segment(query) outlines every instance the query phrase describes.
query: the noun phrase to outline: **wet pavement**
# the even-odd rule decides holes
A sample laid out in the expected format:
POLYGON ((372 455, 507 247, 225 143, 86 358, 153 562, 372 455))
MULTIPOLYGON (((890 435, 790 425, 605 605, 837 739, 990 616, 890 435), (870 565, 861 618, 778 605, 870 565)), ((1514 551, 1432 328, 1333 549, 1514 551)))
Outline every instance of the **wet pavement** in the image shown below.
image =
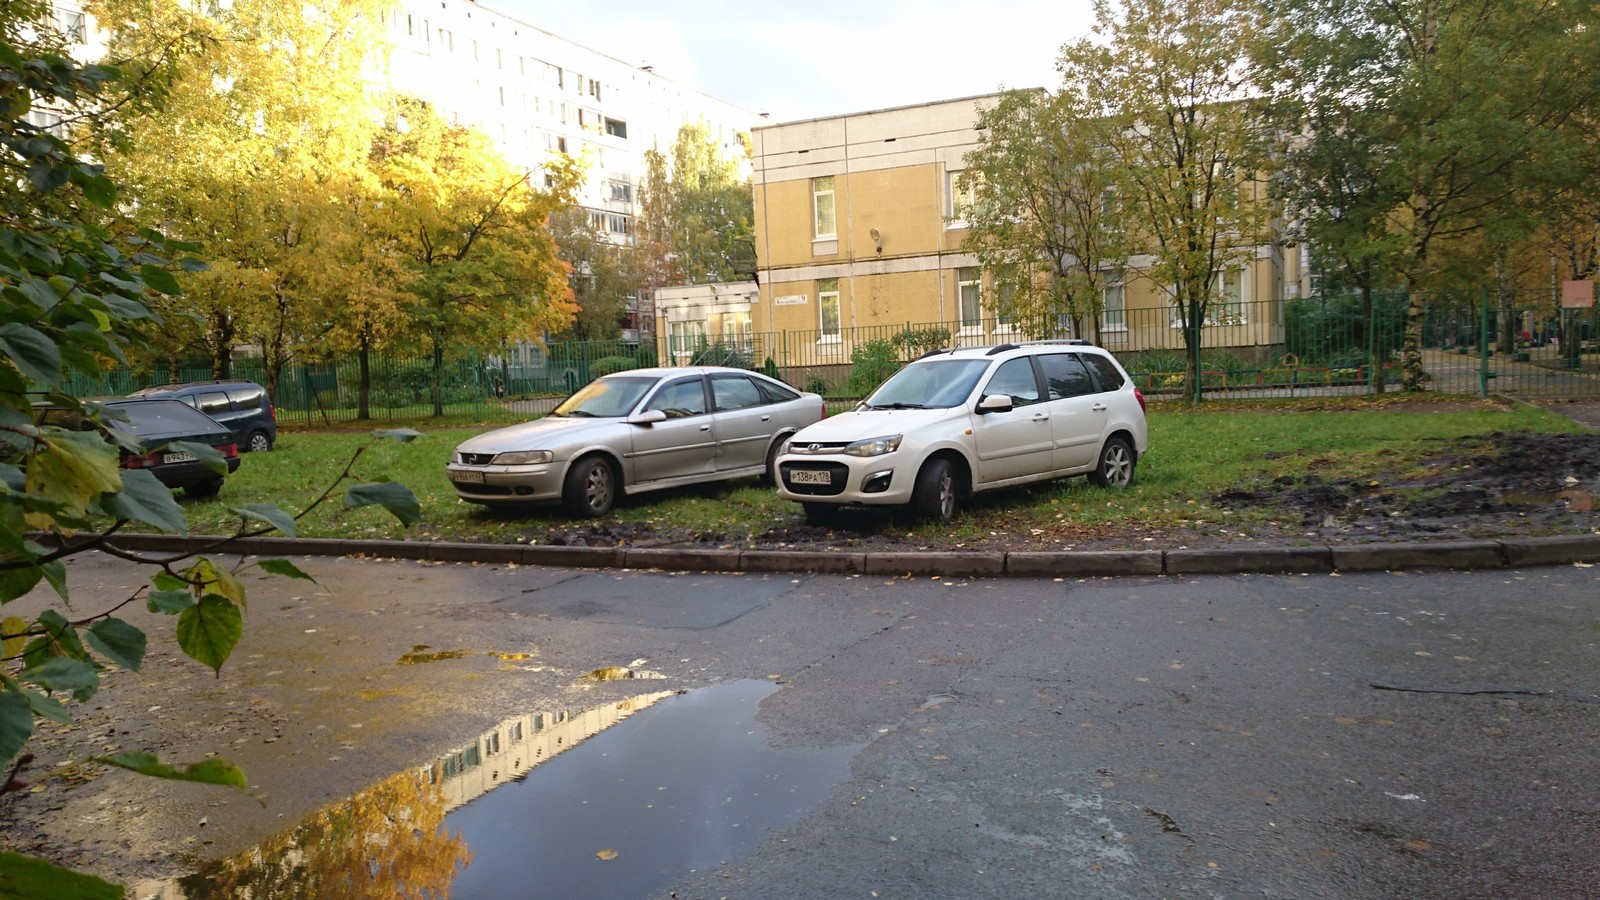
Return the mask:
MULTIPOLYGON (((1282 897, 1588 897, 1600 882, 1593 841, 1600 818, 1600 567, 1566 566, 1466 573, 1007 579, 661 573, 307 558, 318 584, 253 578, 245 639, 220 678, 174 657, 169 638, 156 639, 144 675, 116 674, 71 730, 50 730, 33 749, 50 764, 114 748, 152 748, 181 761, 218 753, 242 763, 261 802, 229 791, 77 768, 15 799, 3 842, 170 895, 170 879, 252 848, 267 858, 296 827, 406 811, 431 772, 469 800, 455 810, 407 811, 403 820, 448 829, 387 869, 470 892, 480 856, 448 841, 481 830, 461 817, 478 807, 491 833, 566 827, 584 806, 617 800, 573 846, 587 854, 576 877, 652 877, 612 896, 755 897, 1277 896, 1282 897), (649 785, 621 786, 605 774, 611 739, 655 752, 687 786, 724 769, 686 736, 628 737, 677 700, 712 697, 728 723, 754 705, 754 725, 713 743, 736 743, 757 730, 763 750, 848 760, 848 772, 773 821, 713 816, 732 792, 698 781, 694 819, 752 823, 758 839, 713 855, 677 854, 669 865, 633 847, 673 843, 675 818, 631 834, 649 785), (529 772, 501 760, 516 740, 552 737, 556 713, 600 711, 617 720, 529 772), (535 785, 558 764, 592 771, 535 785)), ((72 561, 76 606, 89 611, 132 588, 137 569, 86 556, 72 561)), ((335 843, 324 857, 334 875, 373 847, 335 843)), ((128 616, 155 634, 171 633, 141 612, 128 616)), ((297 855, 318 843, 295 837, 297 855)))

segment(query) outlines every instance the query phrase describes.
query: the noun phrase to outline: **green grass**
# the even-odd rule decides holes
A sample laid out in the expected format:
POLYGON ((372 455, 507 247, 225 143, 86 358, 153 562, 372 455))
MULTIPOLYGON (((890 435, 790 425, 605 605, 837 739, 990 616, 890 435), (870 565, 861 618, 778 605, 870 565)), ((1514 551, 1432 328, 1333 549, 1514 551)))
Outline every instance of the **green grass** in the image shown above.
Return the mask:
MULTIPOLYGON (((1202 525, 1247 527, 1257 513, 1213 508, 1208 499, 1218 491, 1265 482, 1277 476, 1367 477, 1383 473, 1404 473, 1461 438, 1500 431, 1571 432, 1582 429, 1566 418, 1539 409, 1472 402, 1430 405, 1426 411, 1392 407, 1392 402, 1323 401, 1213 402, 1195 410, 1181 404, 1151 405, 1149 454, 1141 460, 1135 485, 1125 491, 1104 491, 1079 478, 976 496, 956 522, 946 526, 915 522, 903 516, 861 515, 842 517, 836 530, 844 541, 861 532, 944 545, 1016 535, 1069 539, 1106 532, 1202 525)), ((547 540, 552 533, 579 535, 598 527, 607 534, 649 540, 671 538, 743 545, 766 532, 805 524, 797 504, 782 500, 755 479, 644 494, 624 501, 612 514, 599 520, 573 520, 553 506, 505 514, 457 501, 443 468, 454 445, 489 426, 433 427, 423 422, 411 425, 425 435, 406 445, 390 439, 373 442, 368 432, 285 430, 273 452, 247 455, 216 501, 184 502, 194 533, 228 533, 237 521, 227 507, 272 501, 293 514, 309 504, 330 484, 358 448, 369 444, 352 469, 358 480, 393 480, 409 485, 422 503, 423 521, 407 530, 381 509, 344 510, 336 498, 301 521, 300 536, 506 542, 547 540)))

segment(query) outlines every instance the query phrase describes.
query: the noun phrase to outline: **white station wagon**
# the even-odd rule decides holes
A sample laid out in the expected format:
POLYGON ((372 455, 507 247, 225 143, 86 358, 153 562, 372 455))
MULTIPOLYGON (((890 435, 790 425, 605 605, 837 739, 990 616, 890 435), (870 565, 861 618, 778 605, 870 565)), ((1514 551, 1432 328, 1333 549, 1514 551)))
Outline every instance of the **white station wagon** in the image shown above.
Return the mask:
POLYGON ((933 352, 905 366, 853 410, 826 419, 797 432, 777 461, 779 496, 801 503, 813 522, 842 507, 908 505, 921 516, 942 521, 953 519, 961 498, 977 492, 1080 474, 1103 486, 1126 486, 1132 482, 1136 464, 1148 448, 1144 399, 1111 353, 1082 341, 1043 341, 933 352))

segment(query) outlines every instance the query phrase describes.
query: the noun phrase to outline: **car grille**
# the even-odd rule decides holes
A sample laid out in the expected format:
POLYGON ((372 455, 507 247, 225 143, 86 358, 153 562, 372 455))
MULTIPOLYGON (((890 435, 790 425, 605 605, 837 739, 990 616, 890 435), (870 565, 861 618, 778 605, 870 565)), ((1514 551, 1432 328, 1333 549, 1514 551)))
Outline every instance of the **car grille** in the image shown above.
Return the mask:
POLYGON ((841 452, 848 444, 848 442, 809 442, 793 441, 789 444, 788 453, 801 455, 818 454, 833 454, 841 452))
POLYGON ((844 464, 835 462, 809 463, 802 466, 787 464, 780 466, 780 475, 783 479, 785 487, 792 493, 800 495, 817 496, 829 496, 838 495, 844 492, 848 478, 848 468, 844 464), (829 484, 794 483, 790 477, 790 473, 795 467, 814 471, 819 469, 827 472, 829 476, 829 484))
POLYGON ((480 466, 490 464, 496 454, 478 453, 461 453, 460 456, 462 464, 480 466))

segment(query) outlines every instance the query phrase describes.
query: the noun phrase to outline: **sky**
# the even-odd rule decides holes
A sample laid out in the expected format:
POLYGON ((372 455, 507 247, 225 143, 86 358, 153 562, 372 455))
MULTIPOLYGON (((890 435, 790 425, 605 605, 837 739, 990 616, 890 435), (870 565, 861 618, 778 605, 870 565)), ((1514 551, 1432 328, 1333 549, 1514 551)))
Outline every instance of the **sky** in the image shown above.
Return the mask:
POLYGON ((804 0, 792 3, 765 3, 748 0, 608 0, 600 3, 536 0, 480 0, 481 4, 627 62, 652 66, 655 73, 780 122, 800 120, 984 94, 1003 89, 1056 86, 1055 64, 1061 44, 1086 36, 1093 19, 1089 0, 804 0))

